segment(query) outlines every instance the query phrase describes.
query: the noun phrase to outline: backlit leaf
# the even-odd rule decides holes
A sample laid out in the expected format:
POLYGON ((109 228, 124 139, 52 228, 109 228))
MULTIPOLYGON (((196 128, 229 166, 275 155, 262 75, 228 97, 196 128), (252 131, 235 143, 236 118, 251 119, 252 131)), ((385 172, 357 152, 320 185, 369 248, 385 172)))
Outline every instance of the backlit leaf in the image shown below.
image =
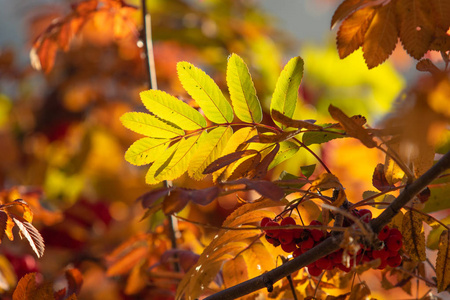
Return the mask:
POLYGON ((255 88, 250 74, 246 64, 238 55, 232 54, 228 60, 226 78, 232 104, 237 117, 244 122, 253 123, 259 123, 262 119, 262 109, 258 98, 257 97, 255 88))
POLYGON ((231 127, 227 126, 228 127, 218 127, 213 129, 207 133, 204 134, 199 138, 198 143, 200 145, 198 149, 193 156, 191 160, 189 165, 188 172, 189 176, 196 180, 202 180, 205 176, 203 172, 214 161, 219 158, 225 146, 232 135, 233 131, 231 127))
POLYGON ((166 163, 158 168, 155 173, 155 179, 162 181, 163 180, 172 180, 177 178, 187 171, 191 157, 194 154, 198 147, 198 141, 201 135, 197 135, 188 138, 184 138, 177 144, 177 148, 170 160, 166 163))
POLYGON ((269 167, 272 163, 275 157, 280 149, 280 144, 277 143, 273 149, 266 155, 264 157, 261 161, 255 168, 255 174, 254 178, 263 178, 267 173, 269 167))
POLYGON ((178 76, 183 87, 198 104, 201 108, 208 119, 213 122, 219 124, 232 122, 234 116, 232 108, 224 96, 215 82, 204 72, 190 63, 184 62, 179 62, 177 65, 178 76))
POLYGON ((291 157, 295 154, 297 153, 300 148, 300 146, 296 143, 289 141, 284 141, 280 143, 279 142, 280 147, 271 163, 270 164, 268 168, 269 170, 273 168, 291 157))
POLYGON ((349 299, 349 300, 353 300, 368 299, 371 294, 370 290, 365 282, 360 282, 362 283, 355 284, 355 286, 351 289, 351 293, 349 299))
POLYGON ((149 249, 146 244, 141 246, 134 247, 130 250, 124 255, 114 261, 108 268, 106 274, 108 276, 115 276, 127 274, 138 262, 147 257, 149 249))
POLYGON ((231 174, 227 177, 226 178, 227 181, 230 181, 245 177, 253 178, 255 174, 255 170, 256 166, 260 163, 261 159, 261 154, 258 152, 255 153, 247 156, 243 158, 234 165, 231 170, 231 174))
POLYGON ((374 172, 372 178, 372 183, 374 187, 383 192, 390 189, 395 186, 389 184, 389 183, 386 178, 384 171, 384 165, 380 163, 375 167, 374 172))
POLYGON ((316 166, 316 164, 312 164, 312 165, 305 166, 301 166, 300 169, 301 169, 301 173, 307 178, 308 178, 314 173, 316 166))
POLYGON ((3 238, 5 234, 5 232, 7 228, 7 223, 8 217, 7 213, 1 210, 0 211, 0 243, 1 243, 3 238))
POLYGON ((140 93, 140 96, 143 103, 148 110, 162 119, 169 121, 172 123, 185 130, 194 130, 206 127, 207 123, 203 116, 196 110, 184 102, 160 90, 149 90, 140 93))
POLYGON ((156 117, 149 114, 137 112, 128 112, 121 116, 120 120, 124 126, 133 131, 146 136, 156 138, 171 138, 186 134, 182 129, 170 125, 161 120, 156 117))
POLYGON ((367 7, 356 11, 343 21, 337 33, 336 42, 337 47, 340 59, 342 59, 346 57, 363 45, 364 39, 366 32, 370 25, 375 14, 375 9, 372 7, 367 7))
MULTIPOLYGON (((405 175, 404 171, 400 168, 396 162, 392 159, 390 155, 386 155, 384 166, 384 172, 387 182, 392 185, 402 180, 405 175)), ((395 153, 399 153, 400 148, 400 144, 399 141, 394 143, 390 143, 389 146, 391 150, 397 152, 395 153)))
POLYGON ((165 198, 162 204, 162 209, 164 213, 164 214, 168 215, 179 212, 180 211, 187 205, 189 201, 188 194, 183 192, 182 190, 177 189, 173 191, 165 198))
POLYGON ((44 253, 45 248, 44 241, 41 235, 34 226, 30 223, 26 221, 22 221, 16 218, 13 218, 13 220, 19 229, 21 234, 27 239, 34 252, 35 252, 38 258, 42 257, 44 253))
POLYGON ((325 143, 334 139, 348 137, 345 134, 342 130, 330 129, 325 130, 327 131, 313 131, 305 132, 302 137, 302 142, 307 146, 314 144, 320 144, 325 143))
POLYGON ((400 39, 407 53, 416 59, 420 59, 427 52, 432 40, 434 32, 434 28, 431 13, 431 7, 428 0, 399 0, 396 1, 397 7, 397 12, 400 19, 399 30, 400 39))
POLYGON ((444 210, 450 208, 450 201, 441 201, 446 198, 450 193, 450 182, 444 178, 438 180, 433 181, 429 188, 431 193, 429 198, 425 205, 423 211, 427 213, 439 211, 444 210))
POLYGON ((361 10, 365 7, 376 5, 380 4, 379 3, 378 1, 368 0, 344 0, 338 7, 334 13, 334 14, 331 21, 331 28, 333 28, 336 24, 345 19, 353 12, 358 11, 356 10, 361 10))
POLYGON ((395 2, 391 0, 388 4, 377 7, 376 13, 372 20, 364 38, 363 48, 364 58, 369 69, 373 68, 382 63, 391 55, 396 46, 398 38, 398 34, 395 11, 395 2))
MULTIPOLYGON (((298 95, 298 91, 303 75, 303 60, 299 57, 294 57, 286 64, 277 81, 274 93, 273 94, 270 106, 271 115, 273 110, 277 111, 289 118, 293 116, 295 108, 297 103, 298 95)), ((278 121, 274 121, 281 129, 286 127, 278 121)))
POLYGON ((333 119, 337 120, 344 128, 347 133, 353 137, 356 138, 363 143, 366 147, 371 148, 377 146, 376 142, 373 139, 368 133, 368 131, 358 124, 352 119, 350 118, 338 108, 330 104, 328 110, 333 119))
POLYGON ((153 162, 165 151, 168 146, 170 141, 166 139, 159 139, 146 137, 138 140, 131 145, 128 149, 125 154, 125 160, 134 165, 139 166, 149 164, 153 162))
POLYGON ((235 258, 227 261, 223 266, 222 275, 223 273, 225 288, 231 287, 236 285, 248 279, 249 278, 248 274, 247 265, 243 255, 239 255, 235 258))
POLYGON ((83 278, 81 273, 78 269, 74 268, 70 268, 70 269, 65 270, 65 277, 67 281, 68 285, 67 293, 68 295, 75 294, 79 294, 81 287, 83 283, 83 278))
POLYGON ((448 230, 442 232, 440 237, 436 262, 436 273, 438 292, 442 292, 442 291, 446 290, 450 283, 450 234, 448 230))
POLYGON ((248 272, 250 278, 255 277, 267 271, 273 270, 276 266, 275 262, 276 260, 273 254, 260 242, 256 242, 246 251, 242 254, 247 262, 248 272))
POLYGON ((422 219, 419 213, 412 211, 407 211, 403 217, 402 232, 404 240, 404 246, 406 251, 414 261, 422 261, 426 260, 425 247, 425 236, 422 219))

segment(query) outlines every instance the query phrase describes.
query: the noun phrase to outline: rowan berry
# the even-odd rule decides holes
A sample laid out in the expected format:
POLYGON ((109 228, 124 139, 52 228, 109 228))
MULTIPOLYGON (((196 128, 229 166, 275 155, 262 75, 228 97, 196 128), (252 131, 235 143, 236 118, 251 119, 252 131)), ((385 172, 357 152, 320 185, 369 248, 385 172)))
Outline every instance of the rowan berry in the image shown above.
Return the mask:
POLYGON ((271 236, 266 235, 265 237, 267 241, 275 247, 279 246, 281 244, 278 239, 270 237, 271 236))
POLYGON ((309 235, 308 239, 305 240, 301 242, 300 246, 304 251, 310 249, 314 246, 314 241, 312 237, 310 236, 309 235))
POLYGON ((311 276, 319 276, 322 272, 323 271, 315 266, 310 266, 312 267, 308 267, 308 272, 309 272, 311 276))
POLYGON ((379 250, 374 250, 372 251, 372 255, 374 259, 380 258, 382 261, 386 260, 389 256, 389 252, 387 250, 383 249, 379 250))
POLYGON ((397 235, 392 235, 388 237, 386 241, 386 246, 389 250, 390 251, 398 251, 401 249, 402 245, 402 237, 397 235))
POLYGON ((389 257, 387 260, 387 264, 391 267, 397 267, 401 264, 402 260, 401 256, 402 255, 398 254, 397 255, 393 257, 389 257))
POLYGON ((372 218, 372 212, 370 210, 366 209, 362 209, 358 211, 358 214, 360 218, 363 222, 368 223, 372 218))
POLYGON ((323 257, 319 259, 315 262, 316 267, 323 270, 331 270, 333 266, 332 265, 331 261, 326 257, 323 257))
POLYGON ((384 226, 386 227, 382 227, 384 228, 379 232, 378 237, 379 240, 384 241, 389 235, 389 233, 390 231, 388 226, 384 226))
POLYGON ((295 219, 294 219, 291 217, 285 217, 281 222, 281 226, 294 225, 296 225, 296 223, 295 219))
POLYGON ((294 258, 301 255, 303 252, 301 248, 296 248, 293 252, 293 254, 292 254, 294 258))
POLYGON ((293 232, 292 231, 284 230, 283 232, 282 230, 278 236, 278 240, 279 240, 281 244, 288 244, 292 242, 294 238, 293 232))
MULTIPOLYGON (((280 234, 281 230, 277 229, 269 229, 267 230, 266 231, 266 235, 267 235, 273 238, 277 237, 280 234)), ((267 222, 265 227, 273 227, 280 226, 280 224, 274 221, 270 221, 268 222, 267 222)))
POLYGON ((260 223, 261 227, 265 227, 268 222, 272 220, 271 219, 267 217, 264 217, 261 221, 260 223))
POLYGON ((401 234, 400 230, 396 229, 398 228, 392 228, 391 230, 390 228, 389 235, 390 236, 398 236, 402 237, 402 234, 401 234))
POLYGON ((297 247, 295 243, 293 242, 286 244, 281 244, 281 247, 285 252, 290 253, 297 249, 297 247))

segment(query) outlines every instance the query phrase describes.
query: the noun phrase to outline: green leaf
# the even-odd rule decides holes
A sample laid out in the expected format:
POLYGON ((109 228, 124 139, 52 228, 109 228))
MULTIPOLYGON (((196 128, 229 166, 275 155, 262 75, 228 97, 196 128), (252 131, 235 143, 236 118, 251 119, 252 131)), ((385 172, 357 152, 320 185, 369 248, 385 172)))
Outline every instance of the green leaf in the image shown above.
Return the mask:
POLYGON ((179 62, 177 65, 178 76, 183 87, 202 109, 206 117, 211 121, 218 124, 228 123, 232 122, 234 116, 232 108, 215 82, 204 72, 202 70, 187 62, 179 62))
POLYGON ((269 166, 269 170, 273 168, 291 157, 296 153, 297 153, 300 147, 295 143, 293 142, 288 141, 284 141, 279 143, 280 144, 280 148, 271 164, 269 166))
MULTIPOLYGON (((275 110, 279 112, 289 118, 292 118, 296 106, 298 95, 298 89, 302 79, 303 73, 303 60, 299 57, 294 57, 287 63, 280 75, 276 84, 275 90, 273 94, 271 103, 270 107, 270 111, 275 110)), ((286 126, 277 121, 274 121, 279 127, 284 129, 286 126)))
POLYGON ((171 138, 186 134, 183 130, 170 125, 161 120, 154 116, 149 114, 138 112, 128 112, 121 116, 120 120, 125 127, 133 131, 146 136, 156 138, 171 138))
POLYGON ((429 200, 425 204, 423 211, 427 213, 444 210, 450 208, 450 201, 446 201, 450 192, 450 186, 449 177, 443 177, 432 182, 429 187, 431 194, 429 200))
POLYGON ((222 151, 233 133, 232 127, 228 126, 226 127, 219 127, 214 129, 207 133, 202 135, 200 139, 198 140, 199 148, 193 156, 189 165, 188 172, 189 176, 196 180, 200 180, 207 176, 202 173, 208 165, 219 157, 222 151))
POLYGON ((150 90, 139 93, 143 103, 148 110, 159 117, 172 123, 185 130, 194 130, 206 127, 207 123, 203 116, 196 110, 184 102, 160 90, 150 90))
POLYGON ((146 182, 149 184, 156 184, 164 180, 173 180, 177 178, 187 171, 190 159, 197 148, 197 142, 201 135, 198 135, 187 138, 183 138, 165 151, 151 166, 146 175, 146 182))
MULTIPOLYGON (((302 137, 302 142, 307 146, 311 145, 312 144, 320 144, 325 143, 334 139, 347 137, 349 137, 342 134, 343 132, 342 130, 328 129, 324 129, 328 131, 327 132, 319 131, 313 131, 305 132, 302 137), (329 132, 331 131, 335 131, 337 133, 329 132)), ((329 124, 324 124, 324 126, 331 125, 329 124)))
POLYGON ((307 178, 308 178, 313 174, 315 170, 316 164, 311 164, 313 165, 304 166, 300 167, 302 174, 307 178))
POLYGON ((229 58, 227 66, 227 73, 226 78, 234 111, 239 119, 245 122, 252 123, 259 123, 262 119, 262 109, 259 101, 257 97, 255 88, 250 74, 246 64, 238 55, 232 54, 229 58))
POLYGON ((134 165, 139 166, 149 164, 155 161, 164 151, 168 147, 169 140, 165 139, 158 139, 145 137, 138 140, 131 145, 128 149, 125 154, 125 160, 134 165))

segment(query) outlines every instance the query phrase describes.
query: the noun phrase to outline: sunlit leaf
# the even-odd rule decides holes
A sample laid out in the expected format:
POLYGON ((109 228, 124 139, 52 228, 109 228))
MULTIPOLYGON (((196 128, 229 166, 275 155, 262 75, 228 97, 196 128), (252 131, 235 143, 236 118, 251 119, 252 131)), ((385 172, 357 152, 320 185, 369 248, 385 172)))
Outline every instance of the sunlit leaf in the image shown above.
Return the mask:
POLYGON ((331 24, 331 28, 333 28, 336 24, 345 19, 352 13, 365 7, 373 5, 375 1, 371 0, 344 0, 338 7, 334 13, 332 17, 331 24))
POLYGON ((70 269, 65 270, 65 277, 67 281, 68 285, 67 293, 68 295, 75 294, 79 294, 83 283, 83 277, 81 273, 78 269, 74 268, 70 268, 70 269))
POLYGON ((262 119, 262 109, 258 98, 257 97, 255 88, 247 66, 243 60, 237 54, 232 54, 228 60, 226 78, 232 104, 237 117, 244 122, 253 123, 259 123, 262 119))
POLYGON ((160 118, 171 122, 172 123, 185 130, 194 130, 206 127, 206 121, 200 113, 186 103, 160 90, 150 90, 139 93, 143 103, 148 110, 160 118))
POLYGON ((404 245, 405 249, 412 259, 416 261, 422 261, 426 260, 425 247, 425 234, 423 228, 423 224, 422 219, 419 213, 412 211, 407 211, 403 217, 402 232, 404 240, 404 245))
POLYGON ((125 159, 130 163, 134 165, 139 166, 149 164, 153 162, 165 151, 168 146, 170 141, 166 139, 159 139, 146 137, 138 140, 131 145, 128 149, 125 154, 125 159))
POLYGON ((219 124, 232 122, 234 116, 232 108, 224 96, 215 82, 204 72, 190 63, 184 62, 179 62, 177 65, 178 76, 183 87, 198 104, 201 108, 208 119, 213 122, 219 124))
POLYGON ((135 265, 141 260, 146 258, 148 254, 148 247, 145 245, 143 245, 138 247, 134 247, 128 251, 125 255, 114 261, 108 268, 106 274, 108 276, 115 276, 127 274, 133 267, 135 265))
POLYGON ((375 13, 375 9, 372 7, 366 7, 356 11, 343 21, 337 33, 336 42, 337 47, 340 59, 342 59, 346 57, 363 45, 366 32, 369 27, 371 22, 374 17, 375 13))
POLYGON ((364 38, 363 48, 364 58, 369 69, 377 66, 385 61, 392 53, 396 46, 398 38, 398 33, 395 9, 395 2, 393 0, 387 4, 377 8, 376 13, 372 20, 364 38))
POLYGON ((242 150, 244 151, 240 151, 228 154, 219 158, 211 163, 203 172, 203 174, 208 174, 216 171, 240 159, 244 157, 258 153, 256 150, 242 150))
POLYGON ((171 138, 179 136, 185 133, 182 129, 170 125, 161 120, 156 117, 149 114, 137 112, 128 112, 123 115, 120 119, 123 125, 129 129, 140 134, 150 137, 157 138, 171 138))
POLYGON ((13 218, 13 220, 19 229, 21 234, 27 239, 34 252, 35 252, 38 258, 42 257, 44 253, 45 248, 44 241, 41 235, 34 226, 30 223, 24 220, 22 221, 16 218, 13 218))
POLYGON ((334 139, 347 137, 343 131, 342 130, 330 129, 326 129, 326 131, 313 131, 305 132, 302 137, 302 142, 307 146, 314 144, 320 144, 325 143, 334 139))
POLYGON ((436 272, 438 292, 442 292, 442 291, 446 290, 450 283, 450 234, 448 230, 442 232, 440 237, 436 262, 436 272))
POLYGON ((368 299, 371 294, 370 290, 366 283, 364 282, 360 282, 362 283, 354 284, 356 285, 352 288, 349 300, 353 300, 368 299))
POLYGON ((375 167, 374 172, 372 178, 372 183, 374 187, 383 192, 390 189, 394 186, 390 184, 389 183, 386 178, 384 171, 385 170, 384 165, 380 163, 375 167))
POLYGON ((224 280, 224 284, 226 288, 234 286, 248 279, 249 278, 247 269, 247 265, 243 255, 239 255, 235 258, 225 262, 222 269, 224 280))
POLYGON ((307 178, 308 178, 314 173, 316 166, 316 164, 312 164, 312 165, 305 166, 301 166, 300 169, 301 169, 301 173, 307 178))
POLYGON ((22 277, 18 283, 16 288, 12 296, 12 299, 15 300, 34 299, 34 295, 36 292, 37 287, 36 282, 36 273, 28 273, 22 277))
POLYGON ((228 141, 232 135, 233 131, 231 127, 227 126, 228 127, 218 127, 213 129, 207 133, 203 134, 198 141, 199 146, 192 158, 189 165, 188 172, 189 176, 196 180, 200 180, 205 177, 204 172, 207 167, 209 167, 212 162, 218 159, 228 141))
POLYGON ((358 124, 352 119, 350 118, 338 108, 330 104, 328 110, 331 116, 340 123, 348 134, 362 142, 366 147, 371 148, 378 146, 373 139, 368 133, 368 131, 358 124))
POLYGON ((269 170, 273 168, 291 157, 295 154, 297 153, 300 148, 300 146, 296 143, 289 141, 284 141, 279 143, 280 147, 271 163, 270 164, 268 168, 269 170))
MULTIPOLYGON (((294 57, 286 64, 278 79, 272 98, 270 106, 270 113, 275 110, 279 112, 289 118, 293 117, 294 112, 297 102, 298 95, 298 91, 303 75, 303 60, 299 57, 294 57)), ((278 121, 274 121, 281 129, 286 127, 278 121)))
POLYGON ((273 161, 275 157, 280 149, 280 144, 277 143, 270 152, 266 155, 264 157, 259 164, 255 167, 254 178, 262 178, 266 175, 270 165, 273 161))
POLYGON ((272 110, 272 117, 275 121, 279 122, 287 127, 297 128, 299 129, 304 128, 312 130, 320 130, 324 129, 320 126, 314 124, 313 121, 307 120, 295 120, 288 117, 281 113, 276 110, 272 110))
POLYGON ((228 181, 230 181, 245 177, 253 178, 255 174, 255 170, 256 166, 260 163, 261 159, 261 154, 258 152, 255 153, 250 155, 248 155, 238 161, 231 169, 231 174, 225 178, 228 181))

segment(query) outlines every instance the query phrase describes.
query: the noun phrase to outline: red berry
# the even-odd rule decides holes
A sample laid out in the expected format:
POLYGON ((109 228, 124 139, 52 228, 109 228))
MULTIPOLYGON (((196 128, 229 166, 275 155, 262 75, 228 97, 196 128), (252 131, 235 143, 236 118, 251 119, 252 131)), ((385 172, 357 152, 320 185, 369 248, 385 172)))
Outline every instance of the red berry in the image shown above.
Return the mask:
POLYGON ((295 243, 293 242, 286 244, 281 244, 281 247, 285 252, 290 253, 297 249, 297 247, 295 243))
POLYGON ((295 219, 294 219, 291 217, 285 217, 281 222, 281 226, 294 225, 296 225, 296 223, 295 219))
POLYGON ((382 269, 386 268, 387 264, 387 260, 381 260, 381 264, 379 265, 377 269, 383 270, 382 269))
POLYGON ((372 212, 370 210, 366 209, 362 209, 358 211, 358 214, 360 218, 363 222, 368 223, 372 218, 372 212))
POLYGON ((268 222, 272 220, 271 219, 267 217, 265 217, 261 220, 260 225, 261 227, 265 227, 268 222))
POLYGON ((303 253, 301 248, 296 248, 293 252, 293 254, 292 254, 294 258, 301 255, 303 253))
POLYGON ((303 232, 303 229, 299 228, 294 229, 292 230, 294 237, 294 239, 298 239, 302 236, 303 232))
POLYGON ((323 238, 324 234, 323 231, 315 229, 312 229, 311 232, 311 236, 313 237, 314 241, 318 242, 319 241, 323 238))
POLYGON ((280 244, 279 240, 275 238, 269 237, 271 236, 266 235, 265 237, 267 241, 275 247, 279 246, 280 244))
POLYGON ((386 247, 387 247, 389 251, 398 251, 401 249, 402 245, 402 240, 401 236, 395 235, 393 236, 389 236, 386 241, 386 247))
POLYGON ((397 228, 394 228, 390 229, 389 233, 389 237, 392 236, 397 236, 402 237, 402 235, 400 231, 400 230, 397 229, 397 228))
POLYGON ((293 240, 294 239, 293 232, 288 230, 284 230, 283 232, 282 230, 278 236, 278 240, 279 240, 281 244, 290 244, 293 240))
MULTIPOLYGON (((277 229, 269 229, 267 230, 266 231, 266 235, 267 235, 274 238, 278 236, 280 234, 281 230, 277 229)), ((267 222, 265 227, 273 227, 280 226, 280 224, 274 221, 270 221, 268 222, 267 222)))
POLYGON ((319 221, 317 220, 316 220, 312 220, 310 223, 310 225, 315 226, 319 226, 323 224, 319 221))
POLYGON ((378 237, 378 239, 382 241, 384 241, 389 235, 389 233, 390 231, 388 226, 386 226, 379 232, 378 237))
POLYGON ((333 256, 332 260, 334 264, 338 264, 342 263, 343 250, 341 249, 331 254, 334 254, 334 258, 333 256))
POLYGON ((389 256, 389 252, 384 249, 380 249, 382 250, 374 250, 372 251, 372 255, 374 259, 380 258, 382 261, 386 260, 389 256))
POLYGON ((312 267, 308 267, 308 272, 309 272, 311 276, 319 276, 322 272, 322 270, 314 266, 310 266, 312 267))
POLYGON ((387 260, 387 264, 391 267, 397 267, 401 264, 402 260, 401 256, 399 255, 401 254, 397 254, 397 255, 393 257, 389 257, 387 260))
POLYGON ((331 270, 332 268, 332 264, 330 260, 326 257, 323 257, 319 259, 315 262, 316 267, 323 270, 331 270))
POLYGON ((303 251, 310 249, 314 246, 314 241, 312 237, 311 236, 306 240, 302 241, 300 247, 301 247, 303 251))

